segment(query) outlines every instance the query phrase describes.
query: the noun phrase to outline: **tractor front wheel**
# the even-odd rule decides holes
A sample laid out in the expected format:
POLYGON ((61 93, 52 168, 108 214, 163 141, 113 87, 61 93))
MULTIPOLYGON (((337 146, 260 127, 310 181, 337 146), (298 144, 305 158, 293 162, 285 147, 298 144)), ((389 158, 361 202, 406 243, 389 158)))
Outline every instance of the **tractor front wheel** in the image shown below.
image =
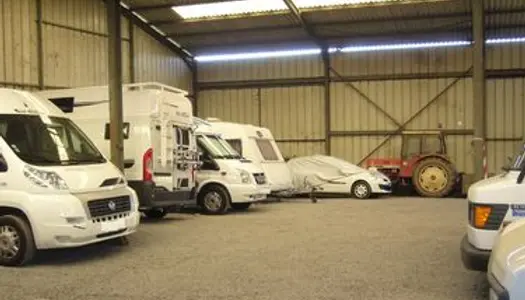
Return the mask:
POLYGON ((414 169, 412 180, 415 189, 420 196, 427 197, 435 197, 439 198, 448 196, 454 187, 456 179, 456 171, 453 165, 449 162, 443 159, 433 157, 431 158, 424 159, 419 162, 414 169))

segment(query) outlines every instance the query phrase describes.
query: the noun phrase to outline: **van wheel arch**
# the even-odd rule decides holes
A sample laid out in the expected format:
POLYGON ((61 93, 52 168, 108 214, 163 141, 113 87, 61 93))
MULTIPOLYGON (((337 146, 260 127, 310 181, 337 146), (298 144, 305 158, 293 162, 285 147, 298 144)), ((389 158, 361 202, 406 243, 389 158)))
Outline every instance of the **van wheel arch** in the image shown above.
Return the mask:
POLYGON ((30 220, 29 219, 25 212, 20 209, 12 207, 6 206, 0 206, 0 216, 11 215, 17 216, 25 220, 30 227, 33 232, 33 227, 30 220))
POLYGON ((20 248, 19 249, 20 252, 16 253, 14 257, 8 258, 3 257, 0 264, 6 266, 21 266, 25 265, 31 261, 35 255, 37 250, 35 243, 33 230, 28 217, 23 211, 17 208, 0 206, 0 223, 4 226, 10 227, 15 230, 19 237, 20 248))
POLYGON ((231 209, 231 195, 229 191, 224 184, 216 182, 211 182, 204 184, 198 191, 196 196, 197 200, 197 204, 207 213, 210 214, 222 214, 226 212, 230 207, 231 209), (210 190, 215 190, 222 191, 224 194, 226 202, 224 208, 220 209, 217 213, 213 213, 209 211, 208 211, 204 208, 203 197, 203 193, 204 193, 210 190))

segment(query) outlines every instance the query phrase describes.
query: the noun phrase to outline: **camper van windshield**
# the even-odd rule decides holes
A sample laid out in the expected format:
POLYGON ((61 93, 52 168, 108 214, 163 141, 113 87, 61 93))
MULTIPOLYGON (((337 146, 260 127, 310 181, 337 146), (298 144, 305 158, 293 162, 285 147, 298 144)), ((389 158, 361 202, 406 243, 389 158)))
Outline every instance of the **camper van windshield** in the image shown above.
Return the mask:
POLYGON ((517 155, 514 160, 510 168, 510 170, 516 171, 520 171, 522 168, 525 162, 525 149, 523 149, 522 152, 517 155))
POLYGON ((5 141, 18 157, 28 163, 36 165, 61 165, 102 163, 106 161, 97 149, 81 130, 70 120, 66 118, 31 115, 8 115, 4 114, 0 116, 0 134, 5 141))
POLYGON ((205 148, 214 159, 240 159, 241 157, 230 145, 221 138, 217 136, 213 135, 199 135, 197 139, 199 146, 205 148))

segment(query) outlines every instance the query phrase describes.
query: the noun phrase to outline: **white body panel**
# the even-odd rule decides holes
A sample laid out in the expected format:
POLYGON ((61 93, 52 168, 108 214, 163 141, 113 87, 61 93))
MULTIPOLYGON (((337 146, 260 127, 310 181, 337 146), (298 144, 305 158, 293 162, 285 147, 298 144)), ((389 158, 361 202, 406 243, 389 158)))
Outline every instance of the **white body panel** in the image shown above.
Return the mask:
MULTIPOLYGON (((195 186, 194 169, 197 156, 195 140, 191 131, 193 123, 191 101, 185 97, 187 92, 157 83, 143 83, 137 84, 123 85, 123 124, 129 123, 129 138, 124 140, 124 159, 133 162, 132 166, 124 170, 127 181, 143 182, 143 158, 148 148, 153 150, 153 181, 157 187, 161 187, 169 192, 176 191, 190 192, 195 186), (189 132, 188 143, 183 144, 180 137, 177 133, 180 129, 189 132), (179 164, 185 166, 179 169, 179 164)), ((67 114, 81 127, 96 144, 106 156, 110 156, 110 142, 109 137, 106 133, 109 122, 109 99, 107 86, 81 88, 43 91, 37 94, 49 99, 74 97, 75 105, 73 112, 67 114)))
MULTIPOLYGON (((104 157, 100 162, 81 163, 73 165, 52 164, 38 165, 26 162, 30 157, 23 160, 16 145, 7 143, 6 133, 2 133, 0 140, 1 155, 7 166, 7 170, 0 173, 0 207, 19 209, 26 215, 30 223, 37 249, 79 246, 127 235, 135 232, 140 220, 137 196, 133 190, 127 187, 122 173, 104 157), (91 216, 89 205, 90 201, 120 198, 129 203, 129 209, 112 214, 103 215, 114 217, 112 221, 91 216), (57 188, 47 181, 51 173, 64 181, 67 187, 57 188), (48 176, 40 177, 28 173, 28 168, 48 176), (113 184, 102 184, 109 179, 115 180, 113 184)), ((0 118, 2 122, 9 116, 15 115, 18 117, 31 118, 45 122, 51 118, 58 118, 71 122, 54 104, 29 93, 0 88, 0 118)), ((44 127, 50 132, 55 129, 44 127)), ((56 140, 55 143, 64 143, 56 140)), ((115 211, 111 208, 107 211, 115 211)))
MULTIPOLYGON (((256 202, 266 199, 270 191, 270 187, 267 183, 263 184, 258 184, 252 174, 263 174, 264 172, 261 167, 249 161, 238 159, 214 159, 221 170, 207 170, 199 169, 196 174, 196 178, 198 184, 197 195, 205 185, 212 183, 216 183, 224 186, 230 195, 232 203, 237 203, 256 202), (251 176, 251 181, 243 184, 238 170, 247 171, 251 176)), ((198 125, 195 131, 196 136, 210 136, 220 138, 220 134, 213 131, 213 128, 201 120, 198 125)))
POLYGON ((293 186, 291 173, 280 151, 270 130, 266 128, 253 126, 254 125, 235 123, 217 121, 213 119, 207 119, 210 121, 213 131, 221 134, 222 137, 234 146, 235 150, 240 150, 242 156, 250 160, 264 171, 268 179, 272 193, 281 193, 288 194, 293 192, 293 186), (272 147, 276 155, 271 159, 265 159, 257 143, 257 140, 268 140, 272 147), (241 149, 234 145, 232 140, 236 140, 240 142, 241 149))
MULTIPOLYGON (((516 204, 521 205, 525 204, 525 199, 523 196, 525 193, 525 184, 518 184, 516 181, 520 171, 509 171, 477 182, 470 187, 468 191, 468 201, 478 204, 506 204, 510 207, 506 212, 502 223, 514 221, 525 217, 525 215, 513 210, 510 206, 516 204)), ((467 234, 469 243, 474 247, 481 250, 491 250, 497 235, 497 230, 489 230, 477 229, 468 223, 467 228, 467 234)))
POLYGON ((510 300, 525 299, 525 219, 513 222, 505 227, 496 238, 490 259, 487 274, 494 277, 499 285, 501 285, 508 294, 510 300))

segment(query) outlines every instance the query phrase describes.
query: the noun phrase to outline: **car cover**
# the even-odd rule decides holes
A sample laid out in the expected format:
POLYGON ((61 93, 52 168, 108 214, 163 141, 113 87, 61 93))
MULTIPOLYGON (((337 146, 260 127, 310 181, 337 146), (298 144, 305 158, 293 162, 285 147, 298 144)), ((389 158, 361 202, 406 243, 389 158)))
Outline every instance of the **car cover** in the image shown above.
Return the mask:
POLYGON ((329 183, 334 183, 346 177, 354 176, 354 175, 369 171, 365 169, 341 159, 332 156, 318 155, 299 157, 290 159, 287 163, 292 174, 294 189, 300 192, 308 192, 314 187, 320 187, 324 184, 329 183))

